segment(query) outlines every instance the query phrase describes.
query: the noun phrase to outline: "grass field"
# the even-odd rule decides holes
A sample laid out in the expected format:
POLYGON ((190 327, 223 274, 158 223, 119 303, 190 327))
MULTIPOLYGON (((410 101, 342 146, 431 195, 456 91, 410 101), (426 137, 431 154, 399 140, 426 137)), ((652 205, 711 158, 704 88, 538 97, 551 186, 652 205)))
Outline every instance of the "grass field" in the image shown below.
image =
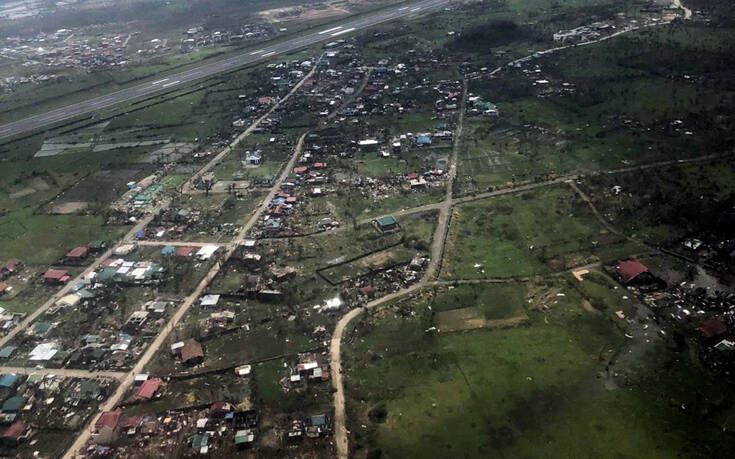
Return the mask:
POLYGON ((522 327, 439 335, 425 332, 432 319, 428 301, 418 299, 360 320, 346 337, 346 389, 352 449, 369 457, 539 457, 705 457, 732 446, 734 440, 701 415, 718 404, 724 388, 699 373, 687 355, 680 355, 662 347, 644 357, 646 366, 617 390, 606 390, 601 377, 609 351, 623 347, 623 337, 605 316, 585 311, 577 294, 563 283, 556 285, 567 295, 558 298, 547 312, 529 311, 530 323, 522 327))
POLYGON ((642 249, 605 230, 586 205, 566 185, 457 206, 451 224, 446 255, 441 274, 444 278, 471 279, 492 277, 532 276, 561 270, 601 259, 609 260, 627 256, 642 249))

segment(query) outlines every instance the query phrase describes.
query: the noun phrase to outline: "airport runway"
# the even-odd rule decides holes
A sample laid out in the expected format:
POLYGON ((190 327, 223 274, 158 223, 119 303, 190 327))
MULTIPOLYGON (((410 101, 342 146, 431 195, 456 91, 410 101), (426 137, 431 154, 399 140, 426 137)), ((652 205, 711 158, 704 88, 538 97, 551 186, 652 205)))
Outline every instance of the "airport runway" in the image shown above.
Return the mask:
POLYGON ((449 4, 452 0, 422 0, 411 4, 386 10, 306 35, 297 36, 286 41, 271 45, 264 45, 261 49, 245 52, 234 57, 204 64, 198 67, 114 92, 16 121, 0 126, 0 139, 7 138, 35 130, 48 127, 77 116, 164 91, 193 81, 236 69, 243 66, 267 60, 271 58, 322 42, 338 39, 345 35, 389 21, 438 9, 449 4))

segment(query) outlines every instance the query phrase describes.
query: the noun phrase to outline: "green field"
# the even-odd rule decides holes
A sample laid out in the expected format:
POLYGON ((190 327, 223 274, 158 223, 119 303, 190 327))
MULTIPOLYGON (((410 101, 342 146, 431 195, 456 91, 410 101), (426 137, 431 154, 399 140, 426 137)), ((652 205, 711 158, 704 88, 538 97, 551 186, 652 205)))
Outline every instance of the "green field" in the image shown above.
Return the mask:
POLYGON ((552 286, 564 292, 545 313, 529 310, 530 323, 523 327, 437 335, 426 331, 433 317, 426 300, 411 300, 352 324, 344 345, 347 404, 351 444, 355 454, 389 458, 454 456, 459 457, 708 457, 733 445, 733 439, 703 417, 705 412, 716 407, 724 387, 700 374, 687 355, 676 353, 659 344, 641 358, 641 366, 629 374, 625 384, 615 389, 606 388, 605 363, 615 349, 624 349, 624 339, 607 317, 583 310, 580 297, 563 283, 552 286), (415 311, 415 315, 406 314, 407 309, 415 311))
POLYGON ((539 275, 562 270, 603 259, 608 260, 624 257, 643 249, 607 231, 595 217, 585 203, 566 185, 562 185, 515 195, 468 203, 457 206, 452 220, 446 253, 441 276, 450 279, 467 279, 539 275))

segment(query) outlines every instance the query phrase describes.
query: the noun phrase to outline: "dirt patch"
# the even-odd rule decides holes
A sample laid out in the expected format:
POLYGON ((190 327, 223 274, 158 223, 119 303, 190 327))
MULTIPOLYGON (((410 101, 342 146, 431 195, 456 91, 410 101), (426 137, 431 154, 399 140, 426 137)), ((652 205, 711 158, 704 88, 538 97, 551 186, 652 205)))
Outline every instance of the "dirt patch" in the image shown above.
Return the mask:
POLYGON ((561 291, 559 288, 550 288, 544 285, 528 285, 527 304, 528 308, 534 310, 547 310, 557 301, 561 291))
POLYGON ((588 300, 584 299, 583 301, 582 299, 582 306, 585 311, 590 312, 598 312, 592 305, 588 300))
POLYGON ((274 23, 278 23, 286 21, 302 21, 315 20, 350 14, 350 10, 343 6, 345 2, 341 1, 327 1, 325 2, 317 2, 296 6, 271 9, 262 11, 258 13, 264 20, 274 23))
POLYGON ((82 179, 45 207, 46 212, 53 213, 72 213, 79 210, 80 205, 106 204, 118 198, 128 190, 127 183, 142 178, 148 173, 150 166, 146 165, 135 167, 102 170, 82 179))
POLYGON ((89 202, 79 201, 72 201, 70 202, 64 202, 50 206, 49 213, 54 214, 62 214, 60 215, 72 214, 80 212, 84 210, 89 206, 89 202))
POLYGON ((483 328, 502 328, 513 327, 521 325, 528 321, 528 316, 524 313, 520 314, 516 316, 503 319, 487 320, 479 309, 475 307, 468 307, 438 312, 435 316, 435 323, 440 332, 453 332, 483 328))
POLYGON ((18 199, 32 194, 36 192, 37 190, 33 189, 35 188, 24 188, 12 193, 9 195, 11 199, 18 199))

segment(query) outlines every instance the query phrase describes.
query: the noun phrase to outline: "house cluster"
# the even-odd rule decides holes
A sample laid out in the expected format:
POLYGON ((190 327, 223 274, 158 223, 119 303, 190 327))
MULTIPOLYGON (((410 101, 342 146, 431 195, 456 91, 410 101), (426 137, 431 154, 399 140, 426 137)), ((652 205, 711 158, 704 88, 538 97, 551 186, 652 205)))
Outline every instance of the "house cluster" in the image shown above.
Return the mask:
POLYGON ((0 350, 0 359, 25 359, 26 364, 35 366, 95 369, 126 368, 132 363, 164 323, 174 307, 174 302, 160 299, 147 301, 131 312, 124 316, 120 322, 105 321, 105 315, 117 308, 110 292, 103 287, 91 287, 81 289, 62 298, 38 320, 29 327, 25 334, 0 350), (69 327, 74 326, 68 322, 68 318, 80 312, 86 314, 92 323, 83 329, 78 328, 75 333, 68 333, 69 327), (55 332, 59 327, 64 327, 64 332, 55 332))
POLYGON ((46 431, 72 431, 83 426, 91 412, 114 390, 116 383, 112 380, 104 378, 80 379, 55 375, 45 375, 37 374, 23 375, 6 373, 0 375, 0 455, 15 456, 20 445, 33 442, 35 434, 46 431))
MULTIPOLYGON (((111 411, 104 412, 96 422, 88 450, 92 455, 101 456, 127 457, 131 454, 143 451, 149 456, 162 456, 173 453, 184 456, 215 455, 226 457, 253 446, 257 440, 259 415, 253 407, 250 385, 252 368, 248 365, 235 368, 234 376, 237 380, 238 394, 235 401, 218 401, 201 404, 194 409, 187 407, 169 410, 161 415, 134 415, 119 407, 111 411)), ((167 396, 165 384, 162 380, 146 374, 138 374, 128 398, 130 402, 151 400, 167 396)))
POLYGON ((735 370, 735 302, 735 294, 725 287, 720 289, 713 287, 710 279, 700 279, 696 273, 672 273, 666 270, 650 269, 638 260, 626 260, 618 263, 615 270, 619 280, 627 289, 637 295, 656 315, 658 321, 666 322, 678 333, 699 345, 698 356, 705 366, 718 373, 723 373, 735 370))
POLYGON ((151 222, 147 227, 136 235, 137 240, 178 240, 189 234, 196 234, 200 239, 204 236, 219 237, 217 236, 227 237, 233 235, 236 229, 235 224, 228 222, 219 223, 218 218, 225 212, 224 207, 226 200, 223 200, 219 207, 206 211, 202 211, 172 206, 161 211, 151 222))
POLYGON ((13 293, 13 282, 10 281, 12 277, 14 280, 18 278, 19 274, 23 271, 24 265, 20 260, 14 259, 10 259, 0 265, 0 297, 8 295, 13 293))
POLYGON ((595 22, 588 25, 580 26, 573 29, 559 31, 553 34, 553 41, 562 44, 578 43, 597 40, 616 31, 616 26, 610 22, 604 21, 595 22))
POLYGON ((491 102, 483 100, 481 96, 470 94, 468 94, 467 109, 468 113, 474 115, 495 116, 499 116, 499 111, 496 105, 491 102))
POLYGON ((75 29, 60 29, 52 33, 40 32, 32 36, 13 36, 5 37, 0 44, 0 57, 22 62, 25 67, 40 68, 39 73, 32 76, 25 77, 26 82, 18 79, 12 79, 5 84, 15 85, 30 82, 48 81, 59 76, 47 74, 54 69, 71 69, 89 71, 108 70, 122 67, 130 62, 125 52, 126 45, 130 35, 124 34, 113 36, 101 36, 97 33, 83 28, 75 29), (47 79, 38 79, 44 75, 48 75, 47 79))
POLYGON ((313 353, 303 353, 298 355, 298 359, 293 365, 288 367, 288 376, 282 380, 282 389, 286 392, 294 391, 301 392, 308 390, 309 385, 322 383, 328 381, 330 376, 327 362, 324 360, 323 356, 313 353))
MULTIPOLYGON (((241 108, 239 114, 232 120, 232 126, 236 128, 242 128, 250 125, 256 120, 272 109, 311 68, 312 61, 295 60, 268 64, 261 77, 265 83, 254 96, 243 94, 238 96, 237 103, 241 108)), ((260 133, 274 131, 278 127, 281 117, 279 111, 274 111, 265 119, 261 121, 255 132, 260 133)), ((251 152, 255 154, 245 159, 246 165, 251 167, 259 164, 262 159, 262 152, 251 152)))
POLYGON ((183 34, 180 44, 180 48, 182 52, 189 52, 199 48, 229 44, 236 45, 242 43, 262 40, 270 38, 273 33, 273 29, 262 24, 245 24, 236 30, 217 30, 211 31, 201 26, 188 28, 183 34))

